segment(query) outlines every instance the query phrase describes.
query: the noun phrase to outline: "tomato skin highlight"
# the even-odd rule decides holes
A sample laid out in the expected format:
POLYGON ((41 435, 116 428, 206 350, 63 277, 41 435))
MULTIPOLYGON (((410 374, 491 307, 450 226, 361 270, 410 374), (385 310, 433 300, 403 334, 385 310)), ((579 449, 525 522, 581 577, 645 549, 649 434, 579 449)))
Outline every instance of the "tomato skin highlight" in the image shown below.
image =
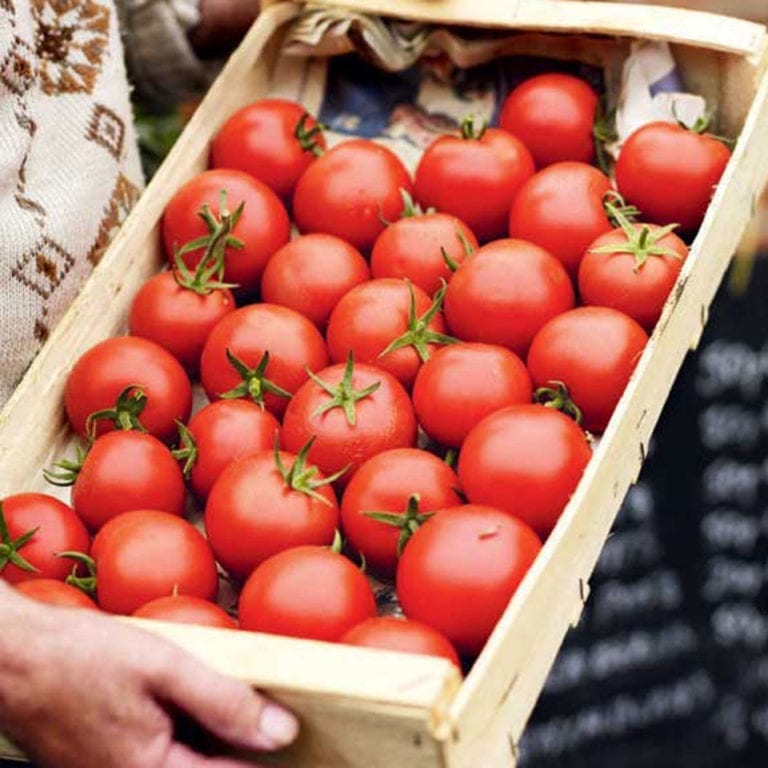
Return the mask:
POLYGON ((426 624, 417 621, 385 616, 368 619, 354 627, 341 638, 341 643, 357 646, 443 657, 447 659, 460 669, 461 665, 456 650, 447 638, 439 632, 426 624))
MULTIPOLYGON (((81 436, 86 437, 86 424, 89 414, 114 406, 121 392, 132 385, 143 389, 147 397, 146 404, 139 418, 144 427, 153 435, 166 442, 172 442, 177 434, 175 420, 186 421, 190 414, 192 403, 191 383, 181 364, 166 350, 151 340, 132 336, 109 338, 86 351, 76 362, 69 374, 64 395, 66 412, 71 426, 81 436)), ((101 419, 95 423, 96 435, 102 435, 116 428, 110 421, 101 419)))
POLYGON ((648 336, 639 324, 618 310, 605 307, 580 307, 556 318, 542 328, 532 343, 527 362, 535 387, 547 386, 550 381, 562 381, 568 389, 571 398, 582 411, 584 428, 597 433, 604 431, 648 340, 648 336))
POLYGON ((323 155, 306 170, 297 183, 293 201, 294 219, 301 234, 321 232, 337 236, 367 254, 385 227, 385 221, 396 221, 400 216, 404 207, 400 190, 412 193, 412 183, 407 170, 398 157, 389 149, 366 139, 351 139, 342 142, 323 155))
POLYGON ((286 306, 302 314, 322 330, 327 324, 331 312, 341 298, 350 290, 370 278, 370 271, 365 260, 358 250, 344 241, 332 235, 317 233, 298 237, 281 248, 268 263, 262 279, 262 301, 286 306))
POLYGON ((595 156, 593 129, 598 102, 597 94, 583 79, 568 74, 552 72, 527 79, 510 92, 503 103, 499 121, 500 127, 523 141, 530 150, 538 169, 562 161, 575 161, 592 164, 595 156))
POLYGON ((591 457, 591 451, 583 431, 568 416, 540 405, 518 405, 508 407, 486 417, 469 434, 464 442, 459 458, 458 473, 464 491, 470 502, 492 506, 513 515, 526 523, 543 539, 551 532, 575 489, 591 457))
POLYGON ((513 239, 504 239, 485 245, 458 269, 448 286, 445 298, 445 315, 450 331, 461 340, 501 345, 520 355, 524 355, 537 331, 550 319, 573 307, 575 301, 573 287, 568 274, 559 262, 545 250, 531 243, 513 239))
MULTIPOLYGON (((16 586, 17 591, 29 598, 45 604, 68 608, 81 608, 98 611, 99 609, 95 602, 79 589, 75 587, 58 580, 41 578, 31 581, 20 582, 16 586)), ((72 568, 71 561, 63 559, 62 562, 66 563, 70 572, 72 568)))
POLYGON ((487 415, 509 405, 528 404, 532 401, 532 385, 530 376, 522 360, 507 348, 496 345, 466 342, 441 348, 421 368, 414 384, 412 395, 415 410, 419 423, 429 436, 443 445, 456 448, 460 447, 470 430, 487 415))
POLYGON ((397 569, 397 592, 406 616, 429 625, 443 634, 463 657, 473 657, 480 652, 515 591, 541 548, 539 538, 525 523, 500 510, 476 504, 469 504, 442 510, 419 529, 405 548, 397 569))
POLYGON ((240 595, 239 610, 241 628, 245 630, 333 642, 337 641, 353 627, 377 613, 374 596, 366 578, 356 566, 344 557, 324 547, 298 547, 278 554, 261 564, 248 579, 240 595))
POLYGON ((221 607, 207 600, 190 595, 172 595, 157 598, 143 605, 133 612, 133 617, 176 623, 201 625, 225 629, 237 629, 237 622, 226 613, 221 607))
POLYGON ((435 455, 415 448, 400 448, 382 452, 367 460, 353 475, 344 492, 341 507, 341 523, 348 542, 359 553, 363 555, 370 570, 387 577, 394 575, 397 566, 400 529, 367 517, 364 513, 368 511, 404 514, 411 495, 418 494, 418 512, 423 514, 461 503, 458 492, 459 482, 453 470, 435 455))

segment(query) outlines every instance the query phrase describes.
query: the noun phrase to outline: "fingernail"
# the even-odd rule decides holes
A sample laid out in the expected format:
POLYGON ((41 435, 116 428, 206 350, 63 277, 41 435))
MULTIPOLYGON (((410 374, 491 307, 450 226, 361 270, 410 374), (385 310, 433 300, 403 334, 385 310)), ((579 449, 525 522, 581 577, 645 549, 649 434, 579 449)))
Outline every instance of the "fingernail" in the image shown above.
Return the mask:
POLYGON ((284 708, 272 702, 266 702, 263 707, 259 722, 259 731, 266 749, 278 749, 287 745, 294 741, 299 731, 299 723, 296 717, 284 708))

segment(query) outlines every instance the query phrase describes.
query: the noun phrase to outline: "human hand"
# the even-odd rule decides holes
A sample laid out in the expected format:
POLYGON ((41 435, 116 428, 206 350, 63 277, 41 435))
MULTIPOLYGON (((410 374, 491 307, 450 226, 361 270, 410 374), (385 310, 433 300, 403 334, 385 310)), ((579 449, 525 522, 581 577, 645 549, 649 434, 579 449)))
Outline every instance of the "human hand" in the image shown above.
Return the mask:
POLYGON ((220 55, 238 43, 260 12, 260 0, 200 0, 200 23, 190 33, 190 40, 199 56, 213 56, 220 55))
POLYGON ((204 757, 174 739, 173 711, 184 712, 216 736, 233 745, 256 750, 274 750, 293 741, 299 728, 296 719, 281 707, 259 696, 243 683, 217 673, 177 647, 153 635, 101 614, 33 603, 0 583, 0 729, 39 766, 90 768, 245 768, 246 764, 233 759, 204 757))

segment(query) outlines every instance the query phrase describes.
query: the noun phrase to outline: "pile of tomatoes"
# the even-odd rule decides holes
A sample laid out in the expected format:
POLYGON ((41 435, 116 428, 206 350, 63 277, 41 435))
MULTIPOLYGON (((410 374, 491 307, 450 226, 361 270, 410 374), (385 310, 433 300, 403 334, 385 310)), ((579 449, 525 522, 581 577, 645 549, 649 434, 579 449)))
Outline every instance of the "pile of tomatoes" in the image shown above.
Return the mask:
POLYGON ((211 144, 211 169, 183 184, 165 208, 161 235, 170 268, 147 281, 133 301, 129 335, 100 342, 73 364, 64 401, 70 425, 84 440, 80 454, 48 472, 50 482, 72 485, 71 506, 45 494, 21 493, 2 501, 0 557, 2 576, 30 596, 126 614, 442 655, 456 662, 478 654, 577 486, 591 455, 589 436, 604 431, 688 253, 682 235, 695 233, 730 154, 726 146, 703 131, 660 122, 644 126, 625 142, 612 180, 594 165, 597 94, 579 78, 553 72, 530 79, 509 93, 497 128, 466 119, 457 133, 439 137, 424 151, 413 178, 393 152, 369 140, 351 139, 327 149, 322 127, 299 105, 281 100, 260 100, 230 117, 211 144), (367 573, 394 583, 405 618, 379 617, 367 573), (220 570, 241 588, 235 618, 215 604, 220 570), (210 402, 192 414, 193 386, 198 379, 210 402), (190 508, 202 508, 205 536, 184 517, 190 508))

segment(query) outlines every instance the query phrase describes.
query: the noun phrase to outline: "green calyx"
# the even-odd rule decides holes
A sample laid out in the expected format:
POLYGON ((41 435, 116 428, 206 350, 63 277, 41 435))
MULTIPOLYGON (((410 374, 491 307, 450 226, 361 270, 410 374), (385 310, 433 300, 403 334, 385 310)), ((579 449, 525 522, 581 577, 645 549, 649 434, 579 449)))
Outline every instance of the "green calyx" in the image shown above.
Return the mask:
POLYGON ((250 368, 227 347, 226 355, 229 362, 242 378, 242 382, 232 389, 220 395, 221 399, 234 399, 249 397, 264 410, 264 397, 267 392, 286 399, 292 398, 291 393, 280 387, 265 376, 269 362, 269 352, 265 351, 256 367, 250 368))
POLYGON ((4 570, 7 565, 11 564, 25 571, 38 574, 39 570, 25 559, 19 552, 38 532, 39 527, 30 530, 20 536, 16 539, 12 539, 10 535, 4 513, 2 502, 0 502, 0 574, 4 570))
POLYGON ((412 536, 421 526, 436 513, 419 513, 420 494, 410 494, 405 510, 402 514, 378 511, 362 511, 364 516, 381 523, 400 529, 397 546, 398 557, 402 555, 405 547, 412 536))
POLYGON ((435 208, 431 207, 425 210, 417 203, 416 203, 411 195, 407 190, 400 188, 399 192, 403 203, 403 210, 400 216, 401 219, 406 218, 417 217, 437 212, 435 208))
POLYGON ((604 96, 599 99, 592 131, 595 147, 595 152, 598 166, 606 175, 610 175, 611 165, 611 159, 606 149, 606 145, 615 143, 619 139, 616 127, 616 109, 608 109, 604 96))
POLYGON ((102 420, 110 421, 117 430, 132 430, 146 433, 148 429, 140 422, 140 417, 146 406, 147 396, 143 388, 139 385, 129 385, 120 392, 114 406, 91 413, 86 420, 85 429, 89 442, 95 441, 98 422, 102 420))
POLYGON ((43 474, 46 481, 55 486, 64 487, 70 486, 75 483, 90 449, 92 443, 89 442, 87 447, 84 449, 79 445, 76 446, 76 460, 61 459, 53 464, 57 471, 53 471, 47 469, 43 470, 43 474))
POLYGON ((611 224, 615 227, 622 226, 621 221, 633 222, 635 218, 641 215, 641 211, 637 207, 627 204, 622 196, 616 190, 608 190, 603 197, 603 206, 605 213, 611 224))
POLYGON ((713 123, 714 113, 711 111, 707 111, 696 119, 693 125, 687 125, 679 116, 677 110, 677 106, 673 101, 672 108, 672 112, 678 126, 686 130, 699 135, 705 135, 722 143, 730 149, 735 145, 735 141, 723 136, 711 133, 709 130, 713 123))
POLYGON ((417 317, 415 295, 411 281, 406 281, 410 295, 408 326, 406 332, 391 342, 378 356, 380 358, 399 349, 411 346, 415 349, 422 362, 427 362, 430 356, 428 344, 445 345, 458 343, 458 339, 429 329, 429 325, 438 313, 442 310, 447 284, 443 281, 441 287, 434 295, 432 305, 421 317, 417 317))
POLYGON ((320 405, 313 411, 312 416, 316 417, 335 408, 342 408, 350 426, 356 426, 356 406, 358 402, 372 395, 381 385, 380 381, 375 382, 367 387, 356 391, 353 386, 354 362, 353 354, 351 350, 348 356, 342 381, 334 387, 307 369, 310 378, 330 396, 330 400, 320 405))
POLYGON ((294 136, 298 141, 302 150, 310 152, 317 157, 323 156, 324 152, 317 139, 328 127, 321 123, 317 123, 311 128, 307 128, 307 123, 310 118, 309 113, 305 112, 298 121, 294 132, 294 136))
POLYGON ((490 125, 487 120, 483 119, 478 123, 475 115, 469 113, 462 121, 460 127, 461 138, 468 140, 480 140, 483 136, 490 125))
MULTIPOLYGON (((465 255, 468 258, 474 254, 475 250, 464 233, 459 229, 455 229, 456 235, 464 249, 465 255)), ((458 268, 460 264, 454 260, 443 246, 441 246, 440 251, 444 262, 451 272, 455 272, 458 268)))
POLYGON ((86 554, 74 551, 65 551, 56 554, 56 556, 73 560, 75 563, 71 572, 66 579, 66 583, 79 589, 90 596, 95 595, 97 588, 96 563, 94 559, 86 554), (89 575, 82 577, 77 575, 77 569, 79 564, 85 565, 89 575))
POLYGON ((195 438, 187 426, 177 419, 176 423, 180 438, 179 447, 172 450, 171 452, 175 459, 179 461, 185 461, 182 470, 184 478, 188 480, 197 461, 199 452, 195 438))
POLYGON ((553 386, 547 387, 541 387, 535 390, 534 395, 534 401, 548 408, 560 411, 571 418, 580 425, 582 421, 582 411, 572 399, 566 386, 562 381, 551 380, 548 383, 553 386))
POLYGON ((319 471, 315 465, 307 466, 307 456, 317 437, 313 435, 308 442, 302 447, 290 468, 286 468, 280 453, 279 438, 275 438, 274 452, 275 464, 282 478, 290 489, 304 494, 328 506, 332 506, 331 502, 316 489, 330 485, 341 477, 349 469, 349 465, 323 480, 317 478, 319 471))

